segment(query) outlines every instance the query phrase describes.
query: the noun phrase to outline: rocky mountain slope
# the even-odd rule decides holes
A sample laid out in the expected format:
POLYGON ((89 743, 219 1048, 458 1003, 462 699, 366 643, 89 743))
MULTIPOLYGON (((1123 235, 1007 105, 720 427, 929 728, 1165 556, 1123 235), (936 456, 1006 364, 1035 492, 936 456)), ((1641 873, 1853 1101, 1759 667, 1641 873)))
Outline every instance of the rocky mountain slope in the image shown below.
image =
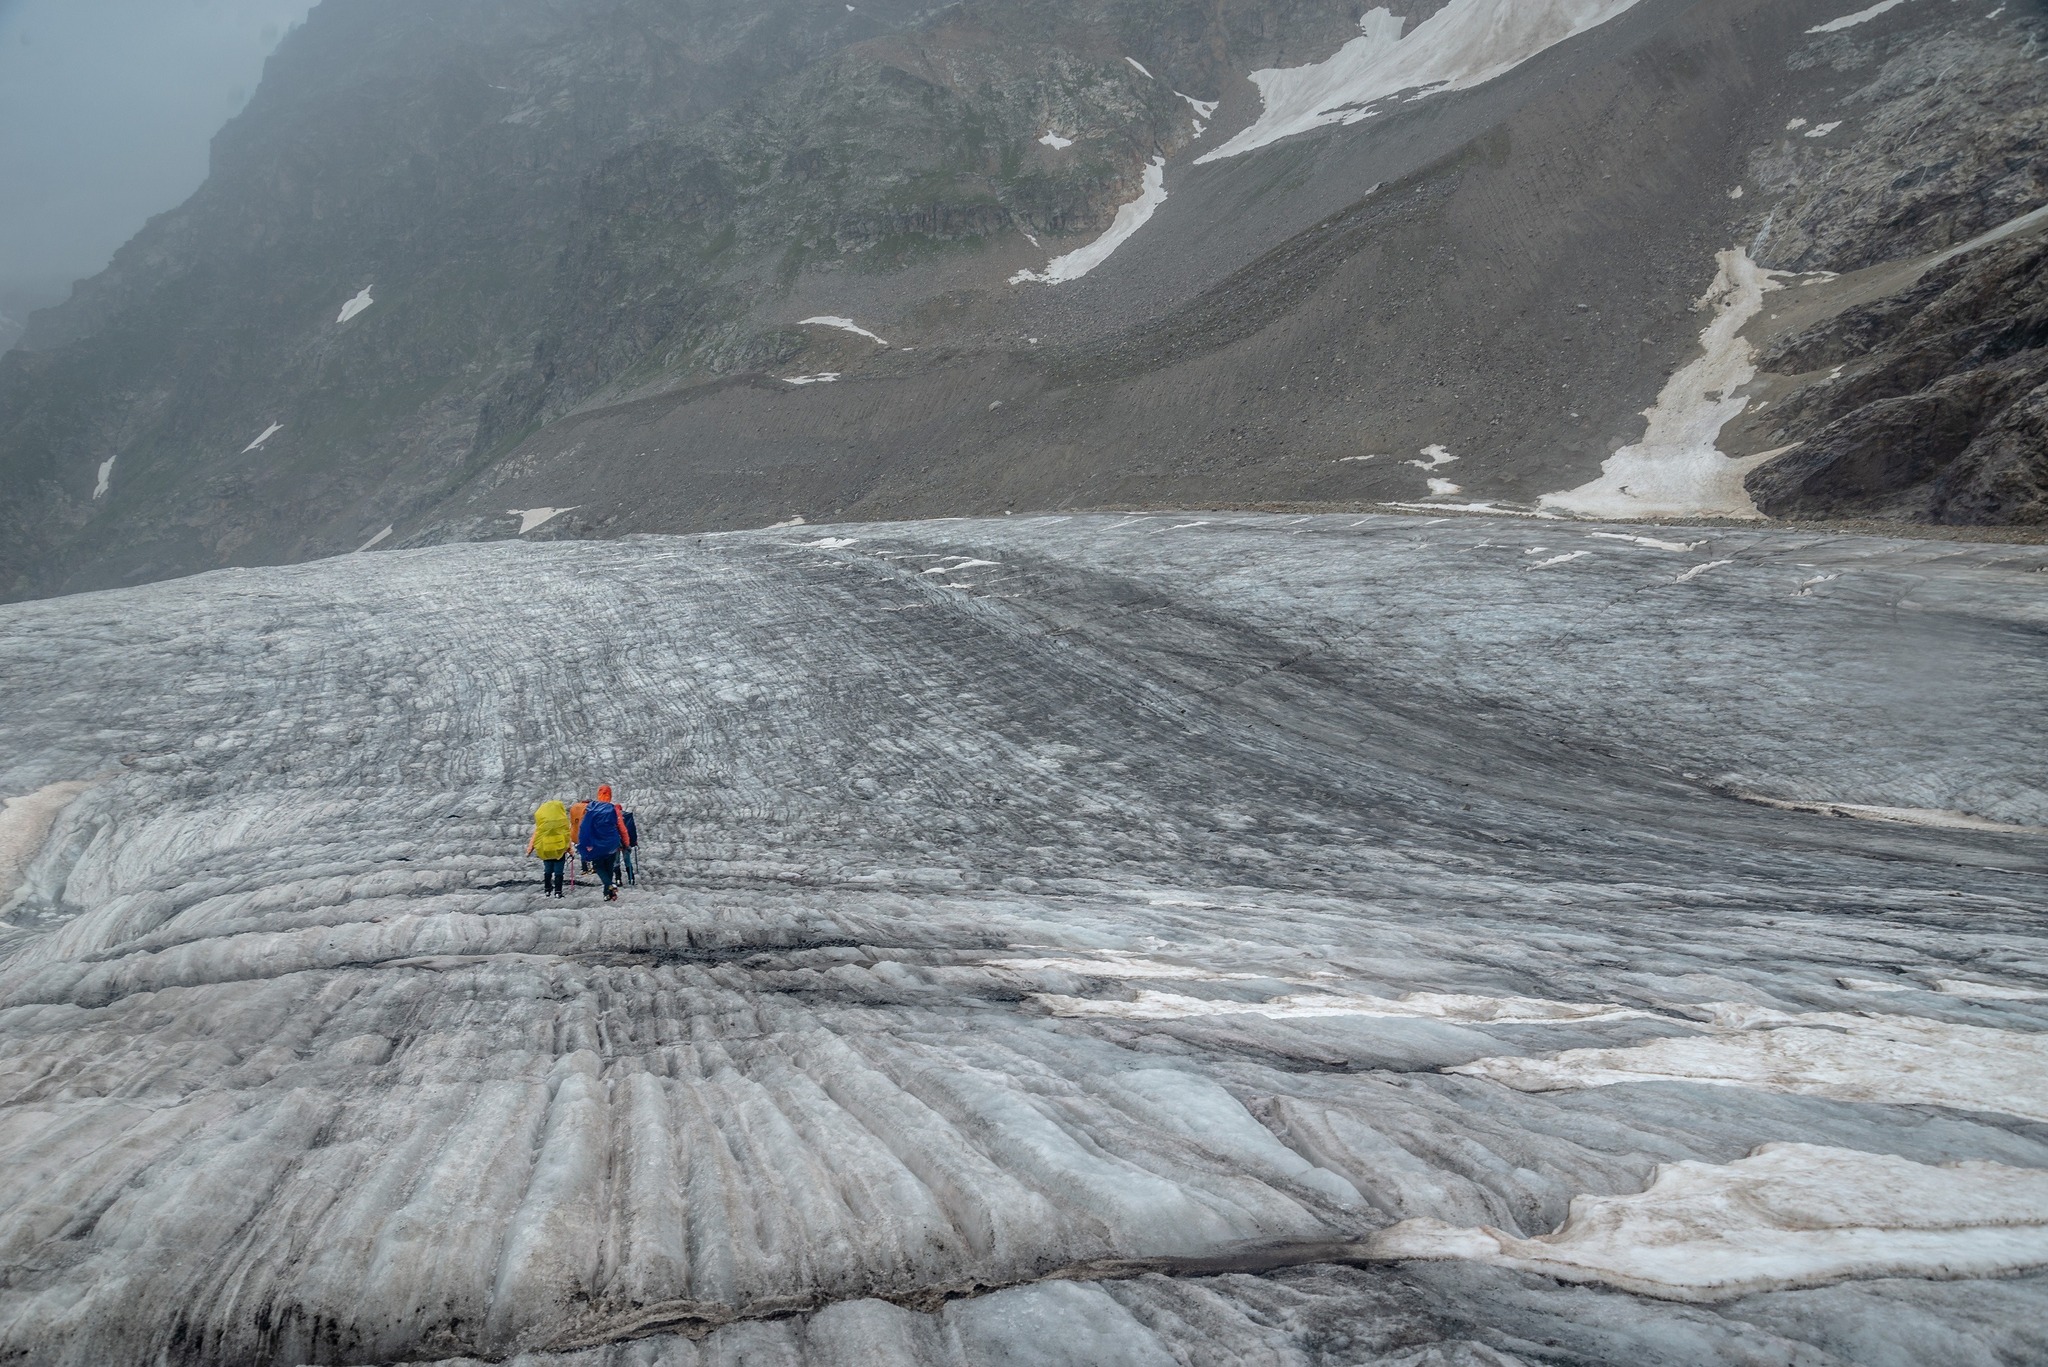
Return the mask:
POLYGON ((583 4, 327 0, 278 53, 251 107, 219 137, 212 178, 0 358, 0 593, 19 595, 437 540, 750 526, 783 520, 1139 505, 1474 503, 1593 516, 1877 517, 1943 523, 2040 524, 2044 503, 2038 226, 1947 256, 2048 203, 2043 6, 1975 0, 1401 0, 1383 8, 1238 0, 986 0, 940 8, 814 0, 592 0, 583 4))

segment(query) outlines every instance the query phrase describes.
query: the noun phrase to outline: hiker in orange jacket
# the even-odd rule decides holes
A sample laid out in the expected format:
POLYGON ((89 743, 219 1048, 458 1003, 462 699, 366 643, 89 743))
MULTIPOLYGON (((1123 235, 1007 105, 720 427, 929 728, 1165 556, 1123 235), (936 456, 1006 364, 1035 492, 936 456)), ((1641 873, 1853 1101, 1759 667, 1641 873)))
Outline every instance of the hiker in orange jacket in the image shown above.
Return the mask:
MULTIPOLYGON (((579 842, 583 818, 590 803, 589 799, 578 799, 569 809, 572 845, 579 842)), ((588 858, 581 858, 579 849, 580 872, 589 873, 592 867, 588 858)))

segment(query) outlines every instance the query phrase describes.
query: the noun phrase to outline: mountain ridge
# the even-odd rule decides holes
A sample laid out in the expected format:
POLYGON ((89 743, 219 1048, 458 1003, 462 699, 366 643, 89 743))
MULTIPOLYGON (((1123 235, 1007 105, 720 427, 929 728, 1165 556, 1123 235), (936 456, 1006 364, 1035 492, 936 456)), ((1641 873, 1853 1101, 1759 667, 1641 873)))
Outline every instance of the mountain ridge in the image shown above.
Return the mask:
MULTIPOLYGON (((755 14, 719 0, 615 0, 582 10, 328 0, 280 51, 249 109, 220 136, 214 177, 0 358, 0 473, 22 490, 0 538, 0 591, 11 597, 348 551, 389 525, 391 546, 516 534, 507 507, 580 505, 528 535, 563 536, 1111 504, 1460 502, 1533 509, 1642 436, 1642 411, 1696 351, 1715 253, 1746 241, 1769 270, 1861 270, 1946 249, 2048 201, 2042 92, 2028 76, 2048 28, 2039 5, 1904 6, 1843 29, 1831 0, 1659 0, 1558 13, 1617 11, 1481 81, 1200 165, 1261 115, 1251 71, 1303 71, 1377 31, 1346 8, 1094 0, 921 8, 791 2, 755 14), (1165 170, 1157 208, 1086 278, 1047 285, 1011 281, 1106 231, 1158 157, 1165 170), (800 320, 851 317, 892 346, 800 320), (336 315, 367 286, 373 303, 344 322, 336 315), (1437 446, 1459 463, 1416 472, 1437 446)), ((2039 328, 2021 317, 1965 404, 1929 395, 1950 435, 1891 465, 1862 456, 1891 403, 1980 365, 1958 340, 1920 385, 1902 371, 1848 410, 1798 376, 1767 369, 1754 388, 1804 393, 1731 424, 1729 459, 1801 446, 1751 477, 1767 516, 2041 525, 2048 515, 2038 448, 2039 328)), ((1395 5, 1402 35, 1466 20, 1501 0, 1395 5)), ((2040 266, 2017 248, 1992 254, 2015 283, 1975 287, 2020 298, 2040 266)), ((1760 316, 1744 334, 1772 366, 1801 351, 1760 316)))

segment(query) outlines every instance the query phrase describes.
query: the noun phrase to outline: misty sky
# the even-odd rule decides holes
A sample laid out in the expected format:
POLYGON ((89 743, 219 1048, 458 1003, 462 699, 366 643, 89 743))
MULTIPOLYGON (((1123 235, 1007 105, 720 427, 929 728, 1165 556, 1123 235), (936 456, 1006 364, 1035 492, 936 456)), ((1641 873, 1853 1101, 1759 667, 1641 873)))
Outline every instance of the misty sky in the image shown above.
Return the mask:
POLYGON ((72 280, 95 273, 150 216, 175 206, 196 189, 206 175, 208 142, 244 104, 260 78, 263 62, 287 29, 302 19, 315 0, 0 0, 0 313, 15 314, 63 299, 72 280))

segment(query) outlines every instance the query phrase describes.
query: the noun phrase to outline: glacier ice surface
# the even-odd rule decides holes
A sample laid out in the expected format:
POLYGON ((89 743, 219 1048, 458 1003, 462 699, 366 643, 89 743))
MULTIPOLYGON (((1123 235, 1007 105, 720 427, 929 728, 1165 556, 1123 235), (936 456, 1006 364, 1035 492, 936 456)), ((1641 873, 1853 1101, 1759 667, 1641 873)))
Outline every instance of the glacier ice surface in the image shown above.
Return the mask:
POLYGON ((2036 757, 2012 738, 2048 731, 2048 697, 2028 688, 2048 587, 2013 548, 1746 529, 1687 533, 1741 559, 1703 594, 1633 546, 1527 575, 1539 524, 1493 519, 1218 514, 999 519, 410 549, 0 607, 0 797, 39 797, 0 929, 0 1353, 53 1364, 506 1361, 545 1363, 1285 1361, 1495 1363, 1543 1341, 1549 1361, 2038 1361, 2048 1278, 1935 1275, 1852 1259, 1695 1306, 1468 1258, 1386 1261, 1370 1240, 1404 1219, 1540 1241, 1584 1198, 1642 1198, 1664 1164, 1738 1170, 1759 1144, 1804 1143, 1915 1163, 1964 1201, 1974 1163, 2042 1171, 2043 838, 2029 831, 1857 821, 1742 799, 1972 813, 2002 826, 2048 827, 2036 757), (646 829, 641 880, 619 900, 541 901, 523 848, 534 803, 615 783, 646 829))

